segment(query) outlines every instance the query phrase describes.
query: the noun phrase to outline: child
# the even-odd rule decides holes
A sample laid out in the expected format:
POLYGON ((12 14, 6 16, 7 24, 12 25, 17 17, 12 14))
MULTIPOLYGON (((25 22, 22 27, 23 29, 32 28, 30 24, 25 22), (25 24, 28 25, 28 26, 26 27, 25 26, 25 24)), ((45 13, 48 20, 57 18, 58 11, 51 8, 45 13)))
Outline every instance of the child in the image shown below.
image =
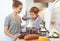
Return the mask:
POLYGON ((25 20, 29 20, 29 24, 26 26, 29 27, 33 27, 37 29, 39 29, 41 20, 41 18, 38 14, 39 10, 37 7, 32 7, 30 10, 30 17, 25 16, 21 19, 25 20), (29 25, 30 23, 30 26, 27 26, 29 25))
MULTIPOLYGON (((29 20, 29 22, 27 26, 29 29, 29 27, 35 29, 39 30, 40 28, 41 30, 40 24, 42 21, 41 17, 38 15, 39 11, 40 10, 36 7, 32 7, 30 10, 30 16, 24 16, 22 19, 26 21, 27 20, 29 20)), ((45 27, 43 28, 46 30, 47 30, 45 27)), ((45 25, 45 24, 44 23, 44 25, 45 25)))

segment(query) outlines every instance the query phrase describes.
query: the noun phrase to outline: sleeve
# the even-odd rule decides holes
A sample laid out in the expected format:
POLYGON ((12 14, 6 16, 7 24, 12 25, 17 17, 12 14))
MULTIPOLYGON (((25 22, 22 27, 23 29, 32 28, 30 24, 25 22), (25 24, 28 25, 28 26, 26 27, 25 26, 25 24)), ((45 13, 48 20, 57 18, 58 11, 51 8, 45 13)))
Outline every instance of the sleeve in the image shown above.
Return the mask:
POLYGON ((29 16, 27 16, 26 19, 31 19, 31 17, 29 16))
POLYGON ((30 19, 32 18, 29 16, 28 16, 24 19, 25 18, 21 18, 25 21, 29 20, 30 19))
POLYGON ((9 26, 10 24, 10 18, 8 17, 6 17, 4 22, 4 26, 9 26))

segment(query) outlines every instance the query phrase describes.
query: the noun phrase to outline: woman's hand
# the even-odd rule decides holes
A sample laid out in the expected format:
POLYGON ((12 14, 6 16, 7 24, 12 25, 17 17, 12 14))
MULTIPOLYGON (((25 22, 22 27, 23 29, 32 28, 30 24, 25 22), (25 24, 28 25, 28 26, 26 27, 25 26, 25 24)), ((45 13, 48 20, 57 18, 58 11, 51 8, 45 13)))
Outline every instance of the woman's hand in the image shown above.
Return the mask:
POLYGON ((15 34, 15 38, 16 38, 22 34, 15 34))

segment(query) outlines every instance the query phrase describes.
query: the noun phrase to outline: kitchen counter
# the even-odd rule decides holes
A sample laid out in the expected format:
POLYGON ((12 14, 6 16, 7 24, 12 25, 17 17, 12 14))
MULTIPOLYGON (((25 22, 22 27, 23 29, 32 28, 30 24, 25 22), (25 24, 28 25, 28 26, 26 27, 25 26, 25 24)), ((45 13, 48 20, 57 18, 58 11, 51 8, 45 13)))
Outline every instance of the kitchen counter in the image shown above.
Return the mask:
POLYGON ((50 38, 49 37, 50 41, 60 41, 60 38, 50 38))
MULTIPOLYGON (((60 38, 56 37, 49 37, 50 41, 60 41, 60 38)), ((38 39, 30 40, 26 40, 17 38, 17 40, 15 41, 38 41, 38 39)))
MULTIPOLYGON (((49 37, 50 41, 60 41, 60 38, 50 38, 49 37)), ((15 41, 27 41, 23 39, 22 39, 18 39, 15 41)), ((36 39, 32 40, 27 40, 30 41, 39 41, 36 39)))
MULTIPOLYGON (((60 37, 56 37, 50 36, 47 35, 47 36, 50 40, 51 41, 60 41, 60 37)), ((38 39, 30 40, 26 40, 17 38, 17 40, 15 41, 38 41, 38 39)), ((45 34, 43 33, 49 34, 45 32, 47 31, 40 31, 44 36, 45 34)))
POLYGON ((39 41, 36 39, 32 40, 28 40, 20 39, 15 40, 18 41, 39 41))

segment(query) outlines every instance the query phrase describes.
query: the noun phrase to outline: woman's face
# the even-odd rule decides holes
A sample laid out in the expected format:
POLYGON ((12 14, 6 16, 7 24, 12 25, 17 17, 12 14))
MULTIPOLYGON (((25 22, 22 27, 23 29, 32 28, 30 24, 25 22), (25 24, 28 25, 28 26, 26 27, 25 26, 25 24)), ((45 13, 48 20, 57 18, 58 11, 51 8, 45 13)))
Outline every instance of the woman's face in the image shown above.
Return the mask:
POLYGON ((30 15, 32 19, 36 19, 37 16, 38 15, 33 12, 30 12, 30 15))
POLYGON ((19 14, 20 14, 20 13, 22 10, 23 6, 21 5, 20 5, 16 8, 14 8, 14 11, 19 14))

